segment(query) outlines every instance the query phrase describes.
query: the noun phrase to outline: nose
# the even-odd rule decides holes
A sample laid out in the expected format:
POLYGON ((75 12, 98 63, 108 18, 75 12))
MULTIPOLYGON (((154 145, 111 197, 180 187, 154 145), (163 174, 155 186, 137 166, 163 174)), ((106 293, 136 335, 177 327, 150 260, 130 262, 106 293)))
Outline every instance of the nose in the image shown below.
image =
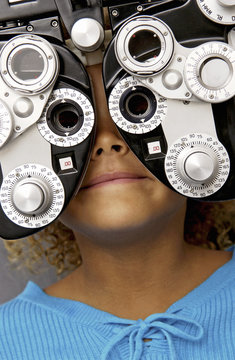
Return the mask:
POLYGON ((109 113, 102 77, 102 70, 101 65, 94 65, 87 68, 89 74, 91 79, 93 90, 93 96, 95 104, 95 108, 97 124, 95 141, 91 157, 91 160, 96 160, 102 156, 106 156, 115 155, 122 156, 128 153, 129 149, 128 147, 120 135, 109 113))

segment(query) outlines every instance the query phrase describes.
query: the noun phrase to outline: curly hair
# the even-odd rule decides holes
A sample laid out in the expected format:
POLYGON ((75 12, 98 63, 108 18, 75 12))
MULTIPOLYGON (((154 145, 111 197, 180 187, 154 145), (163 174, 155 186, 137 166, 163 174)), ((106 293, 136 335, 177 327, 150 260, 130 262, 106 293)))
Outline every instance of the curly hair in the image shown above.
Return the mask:
MULTIPOLYGON (((4 240, 4 244, 8 252, 8 260, 17 267, 27 267, 31 272, 35 272, 39 262, 45 258, 49 264, 55 266, 58 275, 63 274, 67 271, 71 271, 81 265, 82 259, 77 242, 72 231, 57 220, 44 230, 27 238, 18 240, 4 240)), ((235 238, 235 200, 213 203, 196 201, 188 199, 185 223, 185 241, 192 244, 213 249, 223 249, 232 245, 235 238)))

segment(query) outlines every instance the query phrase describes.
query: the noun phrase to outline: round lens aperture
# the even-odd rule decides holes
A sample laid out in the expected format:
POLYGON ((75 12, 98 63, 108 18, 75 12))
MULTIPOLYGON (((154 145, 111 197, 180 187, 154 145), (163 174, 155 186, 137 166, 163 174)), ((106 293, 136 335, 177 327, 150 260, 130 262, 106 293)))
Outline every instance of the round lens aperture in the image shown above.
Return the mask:
POLYGON ((11 60, 11 65, 12 71, 16 77, 20 79, 21 80, 25 81, 37 79, 41 75, 43 71, 45 66, 44 61, 40 52, 36 50, 31 47, 26 47, 24 48, 23 48, 19 51, 15 52, 11 60))
POLYGON ((141 86, 136 86, 131 88, 131 87, 124 91, 120 99, 120 110, 123 116, 131 122, 136 124, 138 123, 142 124, 152 118, 156 111, 157 105, 156 97, 154 95, 148 88, 141 86))
POLYGON ((25 93, 36 94, 45 90, 53 84, 58 76, 59 68, 59 58, 56 51, 52 45, 43 38, 33 34, 21 34, 23 35, 16 36, 10 39, 2 48, 0 52, 0 71, 3 81, 12 89, 20 93, 25 93))
POLYGON ((132 116, 138 117, 142 117, 148 114, 148 113, 150 109, 150 101, 146 94, 142 93, 134 93, 127 97, 125 101, 125 106, 127 113, 128 113, 132 116))
POLYGON ((129 51, 131 55, 136 61, 141 62, 149 62, 155 60, 156 58, 160 53, 161 47, 161 43, 159 38, 155 32, 148 30, 140 30, 138 31, 132 35, 129 41, 129 51))
POLYGON ((171 60, 174 52, 174 41, 171 30, 164 22, 152 16, 137 16, 124 23, 116 35, 114 47, 115 53, 117 60, 123 69, 128 73, 134 75, 143 76, 143 77, 156 74, 167 66, 171 60))
POLYGON ((71 135, 79 131, 82 126, 84 118, 83 112, 81 108, 77 103, 73 101, 68 99, 65 103, 61 103, 60 101, 54 102, 52 106, 48 110, 47 116, 48 120, 48 124, 51 129, 56 133, 61 136, 66 136, 71 135))

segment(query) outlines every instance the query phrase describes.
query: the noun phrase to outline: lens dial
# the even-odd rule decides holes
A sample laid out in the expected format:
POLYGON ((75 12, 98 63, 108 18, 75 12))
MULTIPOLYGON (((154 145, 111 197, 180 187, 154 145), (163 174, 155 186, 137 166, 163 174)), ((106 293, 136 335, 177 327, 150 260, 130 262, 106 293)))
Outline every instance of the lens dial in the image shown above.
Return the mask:
POLYGON ((11 133, 12 129, 12 121, 10 113, 8 109, 5 104, 1 101, 0 102, 0 148, 6 143, 11 133))
POLYGON ((172 35, 170 30, 166 24, 158 19, 150 16, 140 16, 130 20, 123 25, 117 34, 115 42, 115 53, 118 61, 123 68, 129 73, 134 75, 137 74, 141 76, 147 76, 159 72, 168 64, 172 57, 174 45, 172 35))
POLYGON ((205 101, 213 103, 217 103, 225 101, 229 99, 235 95, 235 51, 228 44, 221 42, 209 42, 195 48, 188 57, 185 64, 185 73, 187 84, 188 86, 195 96, 205 101))
POLYGON ((166 116, 167 110, 167 101, 165 98, 161 98, 158 94, 154 93, 133 77, 129 76, 119 81, 113 89, 109 97, 109 110, 112 118, 118 127, 129 133, 138 134, 146 133, 151 131, 161 124, 161 123, 166 116))
POLYGON ((53 221, 61 213, 64 203, 65 196, 63 186, 57 175, 50 169, 44 166, 37 164, 23 164, 12 171, 4 178, 0 192, 0 200, 2 208, 8 218, 17 225, 27 228, 38 228, 46 225, 53 221))
POLYGON ((43 137, 49 142, 60 147, 70 147, 78 144, 85 140, 88 137, 92 130, 94 125, 94 111, 90 100, 83 94, 79 91, 67 88, 63 88, 54 90, 40 119, 37 124, 38 125, 38 129, 43 137))
POLYGON ((35 35, 24 34, 14 37, 5 44, 0 53, 0 68, 2 78, 7 85, 18 92, 27 93, 37 93, 47 89, 54 80, 58 73, 59 67, 59 60, 56 52, 51 44, 45 40, 45 39, 35 35))
POLYGON ((197 0, 197 3, 200 9, 206 17, 215 22, 221 24, 230 25, 235 24, 235 0, 197 0))
POLYGON ((228 154, 223 145, 216 139, 209 135, 196 133, 198 134, 190 134, 179 139, 175 142, 172 145, 168 150, 165 162, 165 170, 168 180, 174 189, 180 193, 188 197, 201 198, 209 196, 218 191, 225 183, 229 174, 230 168, 230 162, 228 154))

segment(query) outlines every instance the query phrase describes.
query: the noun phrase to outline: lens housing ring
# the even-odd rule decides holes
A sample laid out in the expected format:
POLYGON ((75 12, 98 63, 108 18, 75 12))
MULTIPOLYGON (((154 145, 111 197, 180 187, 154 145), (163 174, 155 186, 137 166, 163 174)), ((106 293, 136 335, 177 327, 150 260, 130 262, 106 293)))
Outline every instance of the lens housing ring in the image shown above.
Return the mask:
POLYGON ((167 110, 167 100, 161 97, 156 93, 152 92, 142 84, 139 80, 132 76, 128 76, 117 83, 110 94, 109 99, 109 109, 111 117, 118 127, 125 131, 129 133, 138 134, 148 133, 153 130, 160 125, 162 121, 166 118, 167 110), (151 98, 155 100, 151 110, 141 120, 141 116, 137 116, 138 122, 133 121, 133 116, 129 114, 125 114, 126 112, 121 109, 125 101, 122 97, 122 95, 130 96, 130 92, 131 90, 135 91, 136 89, 140 88, 144 89, 144 95, 148 90, 152 94, 151 98), (151 117, 148 115, 152 115, 151 117))
POLYGON ((8 41, 3 47, 0 54, 0 72, 3 80, 9 87, 21 93, 39 93, 47 89, 57 76, 59 69, 59 61, 57 53, 51 44, 43 38, 36 35, 23 34, 15 37, 8 41), (24 60, 28 57, 29 61, 33 59, 36 61, 24 64, 24 60), (34 70, 29 67, 38 65, 38 69, 34 70))
POLYGON ((60 147, 69 147, 77 145, 81 143, 89 136, 93 129, 95 121, 95 116, 93 107, 88 97, 80 91, 70 88, 61 88, 53 91, 46 106, 42 115, 37 124, 38 129, 42 136, 50 143, 60 147), (62 126, 60 129, 56 129, 54 125, 48 119, 48 110, 50 114, 51 109, 55 109, 62 104, 67 104, 65 103, 72 105, 76 110, 78 114, 82 114, 81 120, 82 124, 78 124, 71 128, 66 131, 65 127, 63 132, 62 126), (75 106, 74 104, 78 104, 75 106))
POLYGON ((147 76, 156 74, 166 67, 173 55, 174 45, 173 37, 170 29, 163 21, 151 16, 139 16, 126 22, 120 29, 117 34, 115 42, 115 54, 118 61, 123 68, 129 73, 134 75, 138 74, 138 76, 147 76), (158 55, 149 60, 142 62, 136 60, 130 53, 129 46, 131 40, 137 33, 143 31, 152 32, 154 38, 158 37, 161 48, 158 55))

